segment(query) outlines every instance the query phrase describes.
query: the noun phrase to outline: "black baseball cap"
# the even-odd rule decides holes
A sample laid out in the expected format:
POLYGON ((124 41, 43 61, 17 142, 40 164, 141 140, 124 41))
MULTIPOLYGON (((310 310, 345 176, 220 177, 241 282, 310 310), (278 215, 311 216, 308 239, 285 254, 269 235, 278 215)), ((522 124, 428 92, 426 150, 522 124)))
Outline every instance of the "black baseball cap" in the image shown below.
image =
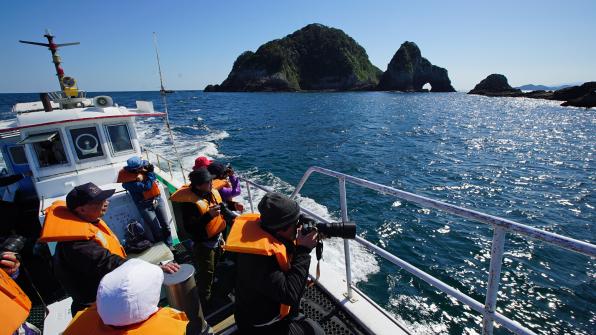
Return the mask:
POLYGON ((189 178, 191 185, 201 185, 206 183, 212 180, 213 176, 206 168, 202 167, 189 173, 189 178))
POLYGON ((75 187, 67 194, 66 198, 66 202, 67 206, 70 210, 74 210, 78 207, 85 205, 92 202, 98 202, 107 199, 113 195, 116 189, 103 190, 94 184, 90 182, 75 187))
POLYGON ((300 208, 297 202, 279 193, 271 192, 265 195, 258 204, 258 209, 261 215, 260 218, 260 223, 263 227, 275 230, 281 229, 287 227, 288 225, 297 223, 300 213, 300 208))

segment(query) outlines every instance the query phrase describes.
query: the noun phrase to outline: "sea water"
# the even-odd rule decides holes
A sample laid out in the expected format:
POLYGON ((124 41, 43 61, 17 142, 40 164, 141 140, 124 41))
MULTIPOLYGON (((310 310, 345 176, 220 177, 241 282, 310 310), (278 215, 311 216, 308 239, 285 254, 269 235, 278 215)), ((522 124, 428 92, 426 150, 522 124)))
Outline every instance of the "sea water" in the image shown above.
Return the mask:
MULTIPOLYGON (((518 98, 493 98, 456 93, 436 94, 412 94, 379 92, 345 93, 205 93, 198 91, 178 91, 168 96, 169 115, 177 145, 186 167, 190 168, 196 156, 203 155, 232 165, 237 173, 289 195, 308 167, 316 165, 451 203, 596 244, 595 222, 596 191, 596 115, 594 110, 559 107, 558 102, 518 98)), ((348 184, 349 218, 357 223, 358 234, 482 302, 485 295, 492 231, 491 227, 452 216, 348 184)), ((596 327, 596 260, 512 234, 507 235, 497 310, 540 334, 593 334, 596 327)), ((480 334, 481 315, 352 242, 353 276, 357 286, 418 334, 480 334)), ((301 204, 327 218, 340 218, 337 180, 313 174, 298 198, 301 204)), ((139 119, 138 132, 143 145, 175 160, 175 156, 162 119, 139 119)), ((159 111, 163 108, 158 92, 108 92, 118 104, 134 108, 136 100, 152 100, 159 111)), ((327 241, 322 268, 342 273, 344 264, 342 241, 327 241)), ((35 94, 2 94, 0 98, 0 118, 9 118, 11 104, 38 99, 35 94)), ((494 333, 508 333, 500 326, 494 333)), ((263 193, 254 191, 257 201, 263 193)), ((248 209, 245 190, 242 199, 248 209)))

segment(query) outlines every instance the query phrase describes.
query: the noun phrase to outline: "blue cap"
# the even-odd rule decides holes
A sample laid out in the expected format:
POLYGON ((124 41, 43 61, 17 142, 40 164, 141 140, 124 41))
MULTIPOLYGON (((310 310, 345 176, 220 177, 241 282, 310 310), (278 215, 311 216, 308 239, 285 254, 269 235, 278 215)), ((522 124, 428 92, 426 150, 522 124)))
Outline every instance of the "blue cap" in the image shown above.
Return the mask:
POLYGON ((148 165, 148 161, 144 160, 137 156, 133 157, 132 157, 127 160, 127 168, 131 170, 134 170, 139 169, 148 165))

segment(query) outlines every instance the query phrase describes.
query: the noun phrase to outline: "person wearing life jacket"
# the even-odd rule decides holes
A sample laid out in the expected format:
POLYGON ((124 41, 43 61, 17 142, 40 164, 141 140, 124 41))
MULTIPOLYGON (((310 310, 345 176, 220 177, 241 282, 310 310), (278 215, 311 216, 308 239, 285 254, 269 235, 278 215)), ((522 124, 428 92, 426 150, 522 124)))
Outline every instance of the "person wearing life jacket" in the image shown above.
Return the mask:
POLYGON ((189 321, 185 313, 168 307, 158 308, 161 288, 164 278, 163 272, 156 266, 138 259, 131 259, 113 271, 105 275, 99 284, 95 304, 76 314, 64 332, 63 335, 135 335, 140 334, 185 335, 189 321))
MULTIPOLYGON (((226 167, 221 163, 214 161, 207 166, 207 170, 213 175, 213 179, 212 184, 213 188, 218 190, 223 200, 226 204, 227 208, 240 213, 244 211, 244 206, 240 203, 233 200, 235 196, 240 195, 241 191, 240 182, 238 177, 234 175, 234 171, 230 166, 226 167)), ((237 215, 234 211, 231 216, 227 218, 227 227, 224 233, 224 238, 228 236, 229 230, 232 226, 237 215)))
POLYGON ((163 241, 168 247, 172 248, 172 240, 170 227, 167 219, 165 203, 162 197, 161 197, 156 175, 153 171, 155 167, 147 161, 135 156, 128 159, 125 167, 120 170, 117 178, 117 182, 122 183, 123 188, 129 192, 145 223, 149 229, 145 229, 145 235, 147 239, 153 243, 163 241))
MULTIPOLYGON (((126 261, 126 254, 118 238, 101 218, 106 212, 108 208, 108 198, 112 196, 115 190, 102 190, 91 182, 74 187, 66 196, 66 201, 55 201, 46 211, 46 215, 39 242, 57 242, 53 260, 56 276, 65 290, 72 298, 71 312, 73 316, 79 311, 91 305, 95 300, 98 285, 103 276, 117 268, 126 261)), ((180 266, 174 263, 169 263, 161 267, 165 272, 176 272, 180 266)))
POLYGON ((228 202, 228 206, 233 209, 241 212, 244 209, 242 204, 233 201, 233 198, 241 194, 241 187, 239 179, 234 173, 234 171, 231 166, 226 167, 222 163, 216 162, 212 162, 207 168, 210 173, 214 176, 213 183, 213 188, 217 189, 222 197, 223 201, 228 202))
POLYGON ((0 255, 0 335, 18 335, 22 334, 33 335, 42 333, 36 327, 25 322, 31 309, 32 304, 28 297, 14 280, 19 274, 20 261, 14 252, 2 252, 0 255))
POLYGON ((259 214, 244 214, 237 217, 228 237, 224 249, 236 255, 235 315, 235 319, 241 334, 325 334, 319 324, 299 313, 300 301, 305 291, 311 258, 309 254, 316 245, 316 231, 306 235, 298 234, 299 229, 298 222, 300 214, 300 207, 296 202, 278 193, 267 193, 258 204, 259 214))
POLYGON ((208 309, 211 296, 211 289, 216 265, 220 255, 220 246, 223 241, 222 234, 226 227, 226 218, 232 214, 223 203, 219 192, 212 188, 212 175, 204 167, 191 172, 188 176, 190 184, 182 187, 171 196, 171 201, 180 204, 184 228, 193 241, 193 255, 198 266, 198 281, 197 285, 203 309, 208 309))

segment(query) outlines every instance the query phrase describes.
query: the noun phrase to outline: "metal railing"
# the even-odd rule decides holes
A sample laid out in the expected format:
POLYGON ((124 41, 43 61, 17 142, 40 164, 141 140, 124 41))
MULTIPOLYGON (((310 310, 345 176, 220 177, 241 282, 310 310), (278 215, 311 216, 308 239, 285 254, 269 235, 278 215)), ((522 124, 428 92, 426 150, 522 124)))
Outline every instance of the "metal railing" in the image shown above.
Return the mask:
MULTIPOLYGON (((500 280, 505 241, 507 232, 512 232, 538 240, 591 257, 596 257, 596 246, 592 244, 564 236, 534 228, 514 221, 468 209, 355 177, 331 170, 315 166, 308 168, 290 197, 295 198, 313 173, 317 173, 338 179, 339 187, 341 219, 343 223, 348 222, 348 211, 346 189, 346 182, 376 191, 385 195, 391 195, 415 204, 449 213, 463 218, 491 225, 494 229, 492 239, 487 290, 484 304, 435 277, 361 237, 357 236, 355 241, 369 250, 454 298, 479 313, 483 315, 483 334, 493 334, 494 320, 516 334, 536 334, 526 327, 496 311, 497 296, 500 280)), ((142 148, 149 162, 150 154, 154 156, 158 167, 165 172, 162 161, 167 164, 167 171, 173 181, 173 166, 178 166, 185 184, 187 182, 186 175, 189 171, 182 166, 181 162, 175 162, 147 149, 142 148)), ((352 282, 350 251, 349 240, 344 239, 344 251, 346 275, 346 291, 345 296, 353 302, 353 290, 358 291, 352 282)), ((251 212, 254 212, 254 207, 251 186, 267 192, 275 191, 267 187, 240 176, 239 179, 245 183, 251 212)), ((327 223, 331 222, 306 208, 301 207, 301 211, 318 220, 327 223)))
MULTIPOLYGON (((340 206, 342 223, 348 221, 348 211, 346 191, 346 182, 376 191, 386 195, 391 195, 418 205, 446 212, 460 217, 487 224, 492 225, 494 229, 492 240, 487 291, 484 304, 433 276, 361 237, 356 236, 355 241, 369 250, 454 298, 483 315, 482 334, 493 334, 494 320, 516 334, 535 334, 534 332, 495 310, 500 279, 505 240, 507 232, 513 232, 591 257, 596 257, 596 246, 592 244, 535 228, 509 220, 468 209, 425 197, 320 167, 311 167, 305 173, 291 196, 295 198, 311 175, 317 173, 332 177, 337 178, 339 183, 340 206)), ((349 300, 353 300, 353 290, 357 288, 352 284, 351 273, 350 247, 348 240, 344 240, 344 248, 347 290, 345 295, 349 300)), ((269 192, 274 190, 244 178, 239 178, 246 183, 251 212, 255 212, 251 190, 251 186, 269 192)), ((305 208, 300 208, 303 212, 318 220, 328 223, 329 221, 305 208)))
POLYGON ((179 168, 184 184, 188 183, 187 182, 186 173, 190 171, 185 169, 184 168, 181 162, 176 162, 173 160, 168 159, 146 148, 141 148, 141 152, 145 155, 147 161, 152 162, 150 154, 154 156, 156 160, 156 166, 161 170, 169 173, 171 180, 174 180, 173 171, 173 167, 179 168), (167 171, 162 164, 162 160, 167 166, 167 171))

